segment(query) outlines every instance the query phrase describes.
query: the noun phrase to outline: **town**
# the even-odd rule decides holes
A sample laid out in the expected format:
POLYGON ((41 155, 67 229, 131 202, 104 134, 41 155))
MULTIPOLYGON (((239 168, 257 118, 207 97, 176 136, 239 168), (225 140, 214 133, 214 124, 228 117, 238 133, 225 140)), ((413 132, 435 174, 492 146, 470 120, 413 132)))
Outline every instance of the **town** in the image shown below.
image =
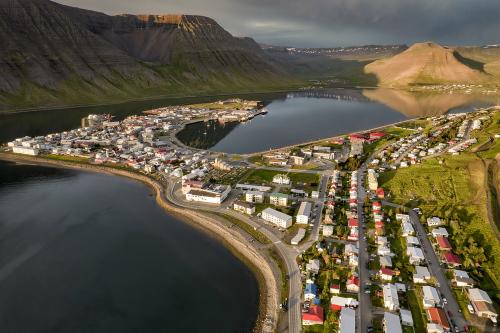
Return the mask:
POLYGON ((497 124, 500 107, 410 120, 376 129, 265 152, 243 155, 228 154, 186 147, 174 136, 188 123, 213 119, 226 122, 246 120, 266 112, 261 102, 235 99, 207 104, 165 107, 117 121, 108 115, 90 115, 82 120, 82 128, 36 137, 23 137, 8 143, 1 149, 16 154, 42 157, 49 159, 121 168, 149 176, 165 184, 169 200, 189 209, 203 209, 218 213, 228 212, 250 226, 250 242, 257 242, 262 234, 275 241, 288 265, 284 280, 288 287, 282 296, 281 308, 291 328, 295 322, 302 332, 386 332, 425 332, 432 333, 473 331, 478 327, 496 327, 498 311, 492 295, 482 289, 474 265, 464 264, 470 259, 455 247, 456 242, 450 229, 448 216, 429 215, 417 206, 412 208, 392 202, 391 191, 379 183, 385 173, 413 167, 434 159, 443 164, 443 156, 458 156, 478 144, 478 137, 484 128, 497 124), (291 274, 291 267, 296 269, 299 274, 291 274))

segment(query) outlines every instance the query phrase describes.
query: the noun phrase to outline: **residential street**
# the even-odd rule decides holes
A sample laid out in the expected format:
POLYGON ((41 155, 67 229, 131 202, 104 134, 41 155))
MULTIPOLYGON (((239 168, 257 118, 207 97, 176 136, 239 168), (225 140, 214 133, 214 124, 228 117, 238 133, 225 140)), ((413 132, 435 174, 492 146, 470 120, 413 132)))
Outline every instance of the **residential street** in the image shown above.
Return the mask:
MULTIPOLYGON (((426 233, 424 227, 420 221, 417 213, 410 209, 409 216, 410 214, 410 220, 415 230, 423 250, 429 266, 429 270, 432 275, 435 276, 439 284, 438 290, 441 296, 446 298, 448 304, 443 306, 446 313, 449 317, 462 332, 466 324, 466 322, 462 314, 459 310, 459 307, 454 295, 449 284, 449 280, 446 278, 444 270, 440 265, 440 261, 436 254, 426 233), (451 316, 448 315, 448 310, 451 314, 451 316)), ((404 206, 392 203, 386 201, 382 201, 383 205, 394 207, 404 208, 404 206)))

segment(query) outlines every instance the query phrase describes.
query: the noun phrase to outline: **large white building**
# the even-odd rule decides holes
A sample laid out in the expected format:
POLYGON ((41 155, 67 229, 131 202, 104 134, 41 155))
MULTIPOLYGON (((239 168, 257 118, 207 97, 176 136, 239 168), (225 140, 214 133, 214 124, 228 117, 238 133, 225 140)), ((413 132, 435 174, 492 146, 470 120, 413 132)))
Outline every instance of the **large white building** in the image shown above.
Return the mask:
POLYGON ((289 185, 290 183, 290 179, 287 175, 283 174, 276 174, 273 178, 273 183, 284 185, 289 185))
POLYGON ((292 224, 293 217, 283 213, 271 208, 267 208, 262 211, 262 218, 267 221, 277 225, 278 226, 282 228, 287 228, 291 226, 292 224))
POLYGON ((260 191, 247 191, 245 194, 245 200, 246 202, 257 203, 263 203, 264 201, 264 193, 260 191))
POLYGON ((376 191, 378 187, 377 173, 372 169, 368 169, 367 172, 368 189, 372 191, 376 191))
POLYGON ((39 150, 35 148, 30 147, 18 146, 13 146, 12 149, 13 153, 26 155, 35 156, 39 154, 39 150))
POLYGON ((206 203, 217 204, 221 204, 227 197, 231 190, 231 187, 227 185, 210 185, 202 188, 190 189, 186 194, 186 201, 193 201, 206 203))
POLYGON ((298 212, 296 216, 296 222, 299 224, 308 224, 311 211, 312 205, 310 202, 302 201, 300 205, 298 212))

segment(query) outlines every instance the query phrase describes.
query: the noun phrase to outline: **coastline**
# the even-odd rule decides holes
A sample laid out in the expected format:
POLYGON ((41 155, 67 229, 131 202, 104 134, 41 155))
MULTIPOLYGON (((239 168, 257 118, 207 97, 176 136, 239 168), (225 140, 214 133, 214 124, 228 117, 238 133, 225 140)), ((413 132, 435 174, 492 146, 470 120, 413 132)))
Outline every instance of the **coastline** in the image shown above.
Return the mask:
POLYGON ((272 268, 272 259, 264 257, 253 245, 248 242, 244 236, 233 228, 229 228, 224 223, 204 214, 176 206, 166 198, 163 186, 155 180, 144 175, 125 170, 76 162, 53 160, 47 158, 31 156, 21 156, 7 153, 0 153, 0 160, 16 163, 32 164, 51 167, 75 169, 82 171, 102 173, 115 176, 119 176, 143 183, 153 191, 156 202, 167 214, 171 214, 217 240, 250 269, 257 280, 259 288, 259 296, 258 315, 255 321, 254 332, 274 332, 277 326, 280 299, 278 282, 272 268))

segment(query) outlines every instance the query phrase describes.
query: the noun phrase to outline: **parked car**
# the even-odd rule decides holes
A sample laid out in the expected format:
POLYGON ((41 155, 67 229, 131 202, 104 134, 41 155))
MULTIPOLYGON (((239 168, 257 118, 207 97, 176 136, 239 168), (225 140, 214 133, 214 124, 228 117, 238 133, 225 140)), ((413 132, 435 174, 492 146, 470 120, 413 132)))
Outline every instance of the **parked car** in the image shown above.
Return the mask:
POLYGON ((472 314, 474 314, 475 310, 474 312, 474 309, 471 304, 468 304, 467 307, 468 311, 472 314))

